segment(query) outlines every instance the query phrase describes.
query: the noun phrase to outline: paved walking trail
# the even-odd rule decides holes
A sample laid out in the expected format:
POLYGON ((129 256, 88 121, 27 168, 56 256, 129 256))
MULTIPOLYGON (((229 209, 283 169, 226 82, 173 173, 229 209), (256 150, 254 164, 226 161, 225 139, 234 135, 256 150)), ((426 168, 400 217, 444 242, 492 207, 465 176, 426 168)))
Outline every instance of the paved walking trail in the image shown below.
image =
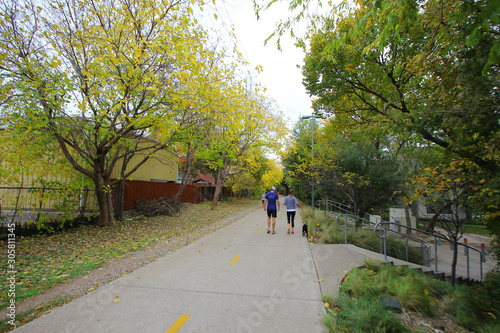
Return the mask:
POLYGON ((266 214, 261 208, 224 228, 100 288, 15 330, 16 333, 29 332, 72 332, 98 333, 103 332, 191 333, 252 332, 266 333, 287 332, 307 333, 326 332, 321 320, 325 312, 321 294, 335 295, 341 280, 350 269, 360 265, 367 256, 384 260, 383 256, 351 245, 310 245, 306 238, 301 236, 301 221, 299 212, 296 219, 296 234, 286 234, 286 213, 284 208, 278 213, 276 235, 266 234, 266 214))

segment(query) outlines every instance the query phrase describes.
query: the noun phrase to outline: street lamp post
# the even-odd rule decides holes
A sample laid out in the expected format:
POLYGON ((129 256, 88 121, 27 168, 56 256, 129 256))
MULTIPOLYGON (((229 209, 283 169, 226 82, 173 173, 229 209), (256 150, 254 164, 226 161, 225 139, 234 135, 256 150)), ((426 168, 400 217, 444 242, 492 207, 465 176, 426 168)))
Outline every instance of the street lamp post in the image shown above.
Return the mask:
MULTIPOLYGON (((314 162, 314 129, 316 115, 311 115, 309 116, 302 116, 301 119, 311 119, 311 132, 312 130, 311 139, 311 159, 312 157, 311 163, 311 167, 314 162)), ((313 211, 315 207, 314 197, 314 193, 315 181, 313 176, 312 175, 311 188, 311 198, 312 202, 311 203, 313 211)))

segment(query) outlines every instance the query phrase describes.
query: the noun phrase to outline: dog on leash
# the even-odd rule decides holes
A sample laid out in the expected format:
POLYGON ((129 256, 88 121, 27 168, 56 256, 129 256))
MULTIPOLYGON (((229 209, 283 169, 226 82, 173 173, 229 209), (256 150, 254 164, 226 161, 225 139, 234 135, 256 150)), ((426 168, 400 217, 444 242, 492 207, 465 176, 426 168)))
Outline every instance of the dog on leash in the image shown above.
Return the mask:
POLYGON ((308 226, 307 224, 303 224, 302 229, 302 236, 308 236, 308 226))

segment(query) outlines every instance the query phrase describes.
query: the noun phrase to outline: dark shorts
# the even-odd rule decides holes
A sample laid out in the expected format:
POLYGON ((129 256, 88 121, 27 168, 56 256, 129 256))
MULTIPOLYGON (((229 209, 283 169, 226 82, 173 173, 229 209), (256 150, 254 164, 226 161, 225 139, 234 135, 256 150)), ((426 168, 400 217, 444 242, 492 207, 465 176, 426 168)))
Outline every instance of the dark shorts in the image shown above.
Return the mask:
POLYGON ((268 217, 272 217, 276 218, 277 216, 277 210, 267 210, 267 215, 268 217))

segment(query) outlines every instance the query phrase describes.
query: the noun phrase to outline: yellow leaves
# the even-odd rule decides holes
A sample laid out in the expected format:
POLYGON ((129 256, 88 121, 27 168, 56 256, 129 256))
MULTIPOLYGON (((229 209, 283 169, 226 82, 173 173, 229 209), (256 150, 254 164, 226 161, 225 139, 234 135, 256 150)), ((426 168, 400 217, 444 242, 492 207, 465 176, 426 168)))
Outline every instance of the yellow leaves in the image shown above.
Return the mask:
POLYGON ((52 58, 51 64, 52 68, 56 68, 60 66, 61 64, 62 66, 62 61, 60 59, 53 57, 55 58, 52 58))
POLYGON ((83 70, 81 71, 82 75, 83 75, 88 78, 91 77, 91 73, 85 69, 81 69, 83 70))
POLYGON ((114 303, 117 303, 121 301, 121 298, 119 296, 115 296, 115 298, 113 300, 114 303))

